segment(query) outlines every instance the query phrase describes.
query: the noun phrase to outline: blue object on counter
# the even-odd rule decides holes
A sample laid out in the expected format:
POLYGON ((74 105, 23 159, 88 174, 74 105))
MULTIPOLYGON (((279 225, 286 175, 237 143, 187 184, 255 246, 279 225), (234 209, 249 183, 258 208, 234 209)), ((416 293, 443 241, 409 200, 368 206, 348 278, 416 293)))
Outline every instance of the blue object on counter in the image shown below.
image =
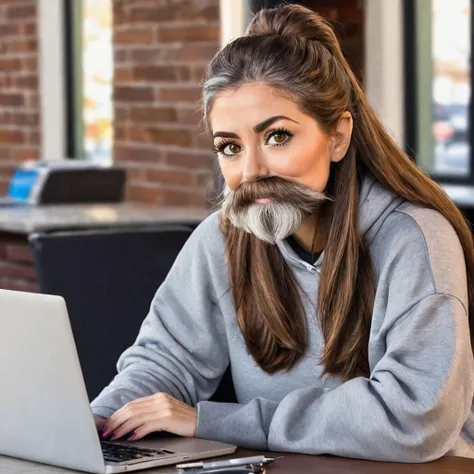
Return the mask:
POLYGON ((11 180, 8 191, 7 198, 18 201, 27 202, 31 194, 31 190, 37 181, 39 174, 39 170, 34 168, 26 169, 18 168, 15 172, 11 180))

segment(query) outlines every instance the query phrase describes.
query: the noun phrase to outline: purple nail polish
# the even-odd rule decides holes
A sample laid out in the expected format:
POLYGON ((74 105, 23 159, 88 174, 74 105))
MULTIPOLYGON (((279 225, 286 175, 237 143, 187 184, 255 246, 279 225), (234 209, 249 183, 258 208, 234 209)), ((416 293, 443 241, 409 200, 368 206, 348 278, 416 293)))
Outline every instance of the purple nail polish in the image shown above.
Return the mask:
POLYGON ((116 439, 116 435, 114 433, 110 438, 109 440, 113 440, 116 439))
POLYGON ((102 430, 102 433, 101 434, 102 438, 106 438, 109 436, 110 432, 107 430, 102 430))
POLYGON ((133 432, 128 435, 127 435, 125 439, 131 441, 135 439, 136 439, 137 436, 135 432, 133 430, 133 432))

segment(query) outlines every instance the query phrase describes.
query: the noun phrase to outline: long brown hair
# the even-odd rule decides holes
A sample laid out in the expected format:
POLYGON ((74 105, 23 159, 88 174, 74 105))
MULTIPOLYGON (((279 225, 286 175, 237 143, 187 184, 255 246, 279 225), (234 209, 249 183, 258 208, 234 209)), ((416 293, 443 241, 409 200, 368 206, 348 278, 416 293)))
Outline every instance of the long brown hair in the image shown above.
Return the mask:
MULTIPOLYGON (((408 201, 439 211, 454 227, 463 248, 468 280, 470 327, 473 328, 474 302, 474 251, 471 231, 462 214, 437 184, 415 165, 395 143, 374 114, 359 83, 344 57, 332 28, 320 15, 302 6, 286 5, 273 9, 265 9, 256 14, 243 37, 236 39, 218 52, 209 66, 203 90, 204 112, 207 122, 216 95, 223 90, 234 89, 246 83, 256 81, 264 82, 297 103, 301 109, 315 118, 328 135, 333 133, 343 112, 349 111, 354 119, 352 139, 346 156, 341 162, 333 164, 325 193, 335 199, 323 207, 324 211, 318 218, 327 232, 326 244, 318 293, 317 313, 325 344, 322 359, 325 373, 338 374, 346 380, 360 374, 369 374, 368 342, 376 285, 370 253, 358 229, 358 206, 361 177, 366 169, 387 188, 408 201)), ((277 248, 230 224, 222 213, 221 224, 226 234, 226 248, 231 286, 239 325, 245 339, 248 350, 263 370, 269 373, 293 367, 304 353, 307 345, 307 327, 302 293, 293 274, 277 248)))

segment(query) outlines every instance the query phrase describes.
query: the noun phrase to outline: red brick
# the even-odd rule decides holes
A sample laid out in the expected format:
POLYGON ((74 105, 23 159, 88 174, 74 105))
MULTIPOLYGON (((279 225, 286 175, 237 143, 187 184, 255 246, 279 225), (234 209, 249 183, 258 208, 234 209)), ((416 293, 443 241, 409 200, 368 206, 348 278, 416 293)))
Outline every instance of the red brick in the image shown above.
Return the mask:
POLYGON ((26 112, 18 112, 14 114, 14 119, 16 124, 23 126, 38 126, 40 122, 39 119, 39 115, 38 111, 34 111, 28 112, 24 111, 26 112))
POLYGON ((24 21, 26 17, 27 18, 35 18, 37 13, 36 7, 34 3, 28 2, 31 4, 25 4, 15 5, 13 4, 7 7, 7 18, 10 20, 20 20, 24 21))
POLYGON ((37 72, 38 70, 38 60, 36 56, 32 57, 27 57, 23 58, 23 69, 27 71, 33 71, 37 72))
POLYGON ((134 79, 134 72, 132 68, 129 66, 125 66, 127 67, 116 67, 114 70, 114 83, 116 84, 126 82, 132 82, 134 79))
POLYGON ((114 44, 119 45, 134 45, 138 44, 147 45, 154 42, 154 30, 150 28, 123 28, 119 30, 117 29, 114 30, 113 38, 114 44))
POLYGON ((116 105, 114 109, 114 123, 117 124, 123 121, 127 121, 130 115, 129 107, 125 106, 120 106, 116 105))
POLYGON ((143 185, 131 183, 127 188, 126 195, 126 199, 137 202, 145 202, 155 204, 163 202, 163 190, 151 187, 144 187, 143 185))
POLYGON ((130 117, 132 121, 141 122, 151 123, 162 122, 175 122, 177 119, 177 113, 176 109, 169 107, 139 107, 130 109, 130 117))
POLYGON ((189 130, 154 128, 149 127, 147 132, 150 137, 151 141, 154 143, 166 145, 174 145, 179 146, 188 147, 192 145, 192 135, 189 130))
POLYGON ((218 43, 210 43, 212 44, 204 43, 190 43, 181 46, 180 48, 167 49, 163 51, 164 60, 189 62, 187 61, 200 62, 207 64, 217 52, 219 47, 218 43))
POLYGON ((178 122, 182 124, 186 124, 197 125, 202 121, 203 116, 201 111, 194 107, 192 108, 182 108, 178 109, 178 122))
POLYGON ((25 280, 8 278, 0 278, 0 288, 12 291, 17 291, 30 292, 35 293, 40 292, 39 285, 37 282, 33 282, 25 280))
POLYGON ((16 76, 15 83, 16 87, 20 89, 28 89, 37 90, 38 88, 38 76, 35 74, 30 75, 17 77, 16 76))
POLYGON ((166 163, 167 163, 175 167, 179 167, 199 169, 211 169, 213 163, 214 157, 212 151, 208 152, 194 153, 190 151, 189 152, 183 151, 166 151, 166 163))
POLYGON ((130 141, 135 142, 144 143, 148 143, 152 142, 152 137, 148 130, 148 129, 141 127, 136 126, 132 126, 128 128, 128 133, 127 137, 130 141))
POLYGON ((6 144, 0 143, 0 159, 2 160, 9 159, 11 156, 11 148, 9 144, 6 144))
POLYGON ((29 89, 27 92, 25 89, 24 94, 25 100, 25 104, 27 107, 34 108, 38 108, 39 106, 39 97, 38 93, 30 93, 29 89))
POLYGON ((194 139, 193 146, 200 149, 205 149, 211 151, 212 149, 212 140, 208 133, 206 132, 200 132, 194 134, 194 139))
POLYGON ((19 262, 28 263, 33 261, 31 250, 26 243, 22 244, 20 243, 16 244, 12 243, 6 245, 5 254, 6 252, 6 260, 10 262, 19 262))
POLYGON ((145 172, 145 179, 148 181, 158 183, 162 182, 168 185, 189 186, 193 186, 193 175, 187 171, 176 170, 158 169, 146 169, 145 172))
POLYGON ((207 65, 203 65, 199 66, 200 65, 197 65, 193 66, 192 76, 192 80, 200 83, 204 78, 205 72, 206 74, 207 65))
POLYGON ((196 190, 190 190, 190 192, 186 192, 171 190, 166 190, 163 197, 163 204, 169 206, 185 206, 202 207, 204 204, 204 194, 196 190))
POLYGON ((115 64, 119 64, 125 62, 127 62, 126 61, 128 57, 128 51, 119 46, 114 44, 114 62, 115 64))
POLYGON ((191 2, 181 2, 174 8, 175 18, 179 20, 204 21, 208 22, 211 21, 215 21, 219 19, 219 0, 213 0, 207 1, 199 0, 191 2))
POLYGON ((192 25, 184 28, 180 26, 159 27, 157 31, 157 42, 161 43, 170 42, 183 42, 218 41, 220 40, 220 29, 219 25, 213 25, 205 24, 203 25, 192 25))
POLYGON ((0 261, 4 261, 6 258, 6 252, 7 244, 4 242, 0 242, 0 261))
POLYGON ((16 36, 20 33, 20 28, 18 24, 2 24, 4 25, 0 25, 0 38, 4 38, 10 36, 16 36))
POLYGON ((4 92, 5 93, 0 92, 0 106, 10 107, 14 107, 19 105, 23 105, 25 102, 23 95, 16 92, 10 92, 12 93, 4 92))
POLYGON ((0 262, 0 279, 6 277, 12 278, 16 278, 30 280, 36 280, 36 272, 34 267, 30 265, 20 264, 15 264, 8 262, 0 262))
POLYGON ((183 66, 179 67, 179 80, 182 82, 186 82, 191 80, 192 78, 192 76, 191 67, 187 66, 183 66))
POLYGON ((32 53, 37 51, 37 40, 34 38, 27 38, 13 41, 8 44, 7 51, 11 53, 32 53))
POLYGON ((0 75, 0 90, 2 89, 4 90, 13 87, 13 82, 14 84, 13 77, 10 75, 0 75))
POLYGON ((148 7, 137 7, 131 9, 129 19, 130 23, 147 23, 155 24, 159 22, 165 23, 171 20, 175 17, 174 11, 172 7, 167 7, 163 8, 157 7, 152 6, 148 7))
POLYGON ((147 171, 143 168, 135 168, 133 164, 127 163, 127 178, 129 182, 144 181, 146 180, 145 171, 147 171))
POLYGON ((39 124, 39 116, 37 112, 24 112, 0 111, 0 124, 7 125, 31 126, 35 126, 39 124))
POLYGON ((39 148, 30 145, 25 147, 17 148, 13 149, 11 153, 12 158, 16 159, 18 162, 25 161, 34 160, 38 160, 40 156, 39 148))
POLYGON ((114 86, 114 98, 116 101, 133 102, 149 102, 153 101, 154 96, 153 89, 150 87, 126 86, 114 86))
MULTIPOLYGON (((13 174, 17 166, 17 164, 15 163, 0 161, 0 174, 4 177, 10 178, 13 174)), ((0 155, 1 159, 5 159, 5 158, 1 153, 0 155)))
POLYGON ((127 126, 119 126, 115 125, 114 130, 114 139, 118 141, 128 140, 129 135, 127 126))
POLYGON ((166 50, 159 49, 141 48, 133 48, 128 51, 128 56, 132 64, 152 64, 163 60, 165 56, 166 50))
POLYGON ((162 161, 162 152, 158 149, 152 146, 148 147, 139 146, 134 144, 122 144, 114 146, 114 155, 115 159, 119 161, 124 162, 128 160, 135 162, 146 162, 157 163, 162 161))
POLYGON ((164 189, 159 187, 147 187, 140 183, 135 183, 130 185, 127 191, 127 198, 133 201, 140 202, 145 202, 159 205, 170 206, 202 206, 204 202, 204 195, 191 189, 188 193, 181 190, 164 189))
POLYGON ((2 73, 9 72, 16 72, 20 70, 21 68, 21 60, 18 58, 0 58, 0 70, 2 73))
POLYGON ((37 32, 37 27, 36 23, 28 23, 20 25, 21 33, 27 36, 36 36, 37 32))
POLYGON ((9 185, 9 180, 0 179, 0 194, 2 195, 6 195, 8 191, 9 185))
POLYGON ((134 76, 136 80, 158 82, 163 82, 176 81, 179 76, 179 72, 178 68, 171 66, 153 66, 140 66, 134 68, 134 76))
POLYGON ((26 138, 24 132, 18 129, 0 129, 0 143, 20 144, 26 142, 26 138))
POLYGON ((157 92, 158 100, 173 102, 193 102, 199 100, 201 97, 202 92, 201 88, 197 87, 161 87, 157 92))
POLYGON ((40 134, 38 130, 33 130, 28 133, 28 143, 31 144, 38 144, 39 146, 40 140, 40 134))

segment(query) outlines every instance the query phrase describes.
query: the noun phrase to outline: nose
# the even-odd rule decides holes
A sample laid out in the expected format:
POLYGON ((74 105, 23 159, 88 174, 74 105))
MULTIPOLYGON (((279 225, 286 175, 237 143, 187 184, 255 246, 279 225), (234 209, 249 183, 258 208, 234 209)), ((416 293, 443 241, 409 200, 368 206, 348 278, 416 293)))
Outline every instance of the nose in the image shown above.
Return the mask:
POLYGON ((253 152, 247 154, 245 158, 243 171, 242 174, 243 181, 255 181, 267 177, 269 174, 269 170, 265 160, 261 157, 259 151, 253 152))

